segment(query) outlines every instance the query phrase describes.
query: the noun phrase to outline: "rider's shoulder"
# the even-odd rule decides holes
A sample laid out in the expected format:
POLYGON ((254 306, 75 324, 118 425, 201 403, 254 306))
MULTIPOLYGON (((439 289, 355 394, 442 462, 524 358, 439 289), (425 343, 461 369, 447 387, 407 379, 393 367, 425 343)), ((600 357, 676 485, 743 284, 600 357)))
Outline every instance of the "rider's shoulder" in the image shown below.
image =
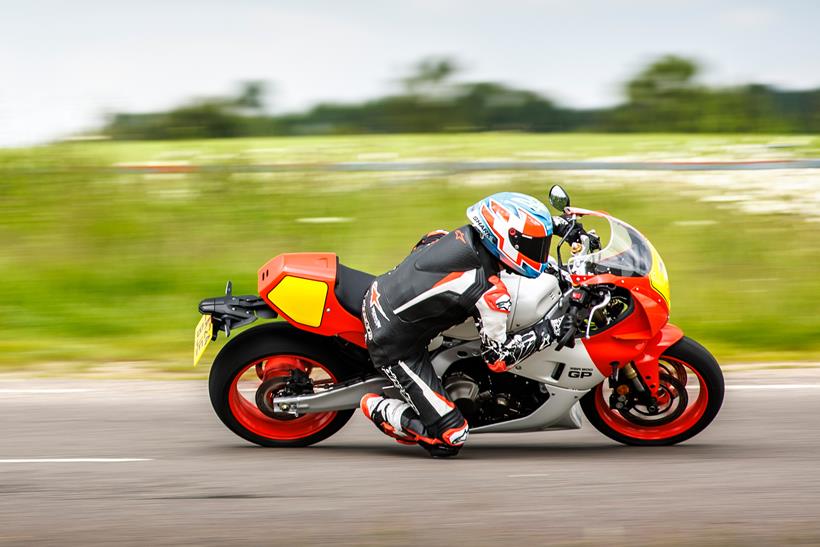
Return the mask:
POLYGON ((461 271, 479 268, 483 265, 478 250, 481 245, 478 241, 478 236, 470 225, 459 227, 440 237, 430 244, 416 250, 416 267, 421 270, 432 271, 461 271))

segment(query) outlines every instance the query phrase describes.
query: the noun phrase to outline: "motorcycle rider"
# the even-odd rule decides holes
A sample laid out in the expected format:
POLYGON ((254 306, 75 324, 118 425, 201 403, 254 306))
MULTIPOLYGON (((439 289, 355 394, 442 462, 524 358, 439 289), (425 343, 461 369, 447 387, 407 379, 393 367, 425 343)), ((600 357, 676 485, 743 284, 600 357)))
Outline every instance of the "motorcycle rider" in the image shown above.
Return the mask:
POLYGON ((521 193, 503 192, 486 197, 466 210, 469 224, 449 232, 441 231, 432 232, 420 240, 409 256, 391 271, 375 279, 364 298, 362 315, 365 326, 367 347, 373 362, 396 386, 404 400, 390 399, 370 392, 362 398, 360 406, 364 414, 383 432, 403 444, 420 444, 434 457, 455 456, 468 437, 468 423, 449 398, 433 368, 427 347, 433 337, 473 316, 479 330, 482 347, 482 356, 490 370, 500 373, 551 343, 557 335, 551 322, 546 317, 530 327, 508 336, 506 327, 512 299, 498 273, 503 270, 534 279, 549 269, 548 258, 552 234, 563 238, 572 226, 560 217, 551 217, 545 205, 533 197, 521 193))

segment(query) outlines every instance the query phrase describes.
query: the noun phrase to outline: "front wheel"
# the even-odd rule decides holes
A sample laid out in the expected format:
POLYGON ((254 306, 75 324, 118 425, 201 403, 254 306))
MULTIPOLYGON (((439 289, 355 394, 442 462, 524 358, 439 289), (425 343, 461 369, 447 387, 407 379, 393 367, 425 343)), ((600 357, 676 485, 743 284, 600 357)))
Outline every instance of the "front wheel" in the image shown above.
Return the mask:
POLYGON ((661 384, 658 394, 662 411, 654 415, 637 405, 629 410, 611 408, 610 403, 611 390, 604 381, 582 398, 581 405, 586 417, 597 430, 614 440, 628 445, 657 446, 676 444, 695 436, 709 425, 719 412, 724 398, 724 379, 718 363, 704 347, 688 337, 684 337, 665 351, 659 359, 661 370, 659 379, 661 384))
POLYGON ((262 446, 271 447, 301 447, 317 443, 333 435, 350 419, 354 410, 313 413, 296 416, 273 412, 269 404, 275 395, 293 385, 296 378, 300 388, 313 393, 328 388, 336 383, 350 378, 354 373, 323 339, 300 331, 284 323, 270 323, 247 330, 231 341, 219 352, 211 369, 209 380, 209 390, 212 406, 223 423, 240 437, 262 446))

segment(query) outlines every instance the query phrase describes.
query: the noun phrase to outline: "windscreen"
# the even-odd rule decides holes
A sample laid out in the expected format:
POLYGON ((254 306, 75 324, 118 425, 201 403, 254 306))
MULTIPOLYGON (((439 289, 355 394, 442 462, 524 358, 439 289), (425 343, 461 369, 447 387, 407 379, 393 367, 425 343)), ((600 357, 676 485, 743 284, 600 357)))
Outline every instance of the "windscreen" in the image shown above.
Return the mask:
MULTIPOLYGON (((606 216, 610 230, 609 240, 606 244, 602 250, 583 256, 572 257, 568 264, 572 273, 580 275, 597 275, 610 273, 617 276, 632 277, 643 277, 649 275, 653 267, 653 249, 648 240, 632 227, 612 217, 606 216)), ((603 240, 606 235, 600 234, 603 240)))

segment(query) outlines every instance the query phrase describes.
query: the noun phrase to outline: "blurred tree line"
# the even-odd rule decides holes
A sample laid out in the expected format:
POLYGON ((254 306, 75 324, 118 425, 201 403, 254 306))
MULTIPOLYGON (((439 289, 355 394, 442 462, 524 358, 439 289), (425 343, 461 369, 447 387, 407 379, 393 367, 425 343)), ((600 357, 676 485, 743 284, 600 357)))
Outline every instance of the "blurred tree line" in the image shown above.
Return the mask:
POLYGON ((236 97, 195 100, 166 112, 143 114, 120 113, 111 116, 103 132, 115 139, 178 139, 281 135, 498 131, 509 130, 531 132, 590 131, 615 132, 741 132, 764 133, 820 133, 820 89, 805 91, 784 91, 760 84, 721 88, 708 87, 698 82, 700 66, 693 60, 670 55, 655 60, 628 81, 624 87, 625 102, 613 108, 597 109, 572 109, 559 106, 538 93, 495 82, 459 82, 454 79, 459 66, 449 58, 432 58, 421 61, 408 76, 401 80, 401 92, 357 104, 322 103, 301 114, 267 115, 264 102, 266 88, 262 82, 246 82, 236 97))

